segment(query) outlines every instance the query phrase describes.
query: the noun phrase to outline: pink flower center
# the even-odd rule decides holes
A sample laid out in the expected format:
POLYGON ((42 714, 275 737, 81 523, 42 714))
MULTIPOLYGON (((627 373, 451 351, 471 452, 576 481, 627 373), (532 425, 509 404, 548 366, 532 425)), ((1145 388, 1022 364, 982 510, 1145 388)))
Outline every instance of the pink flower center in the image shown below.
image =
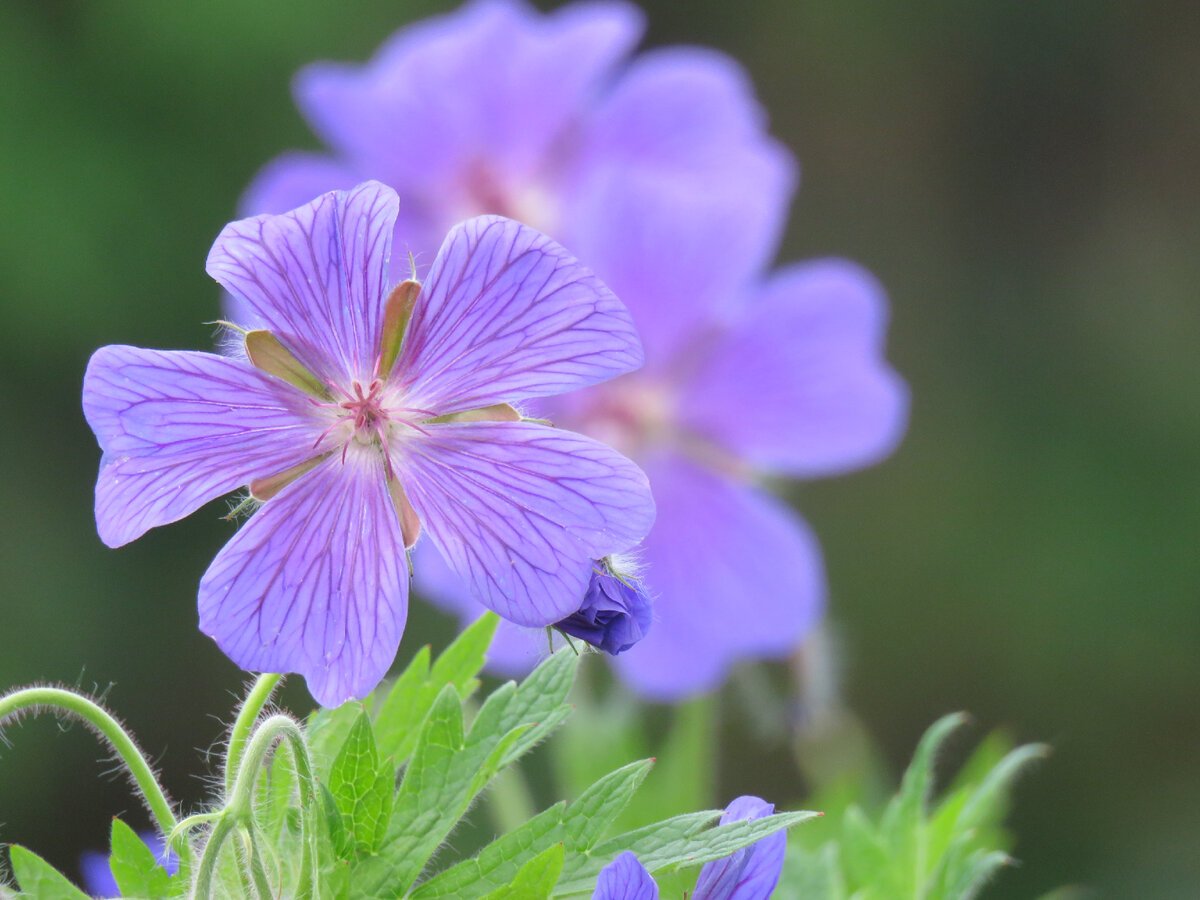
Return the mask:
POLYGON ((394 405, 388 401, 396 400, 394 392, 389 397, 384 380, 376 378, 364 387, 358 380, 351 382, 350 391, 331 383, 330 390, 344 399, 331 402, 313 402, 317 407, 334 411, 334 419, 317 439, 314 449, 331 437, 341 441, 342 459, 344 463, 351 444, 356 443, 365 447, 375 446, 380 449, 389 479, 393 475, 390 448, 393 425, 402 425, 424 435, 428 433, 420 423, 437 415, 431 411, 394 405))
POLYGON ((361 443, 368 444, 375 440, 385 441, 389 412, 382 404, 382 393, 383 384, 380 379, 374 379, 365 392, 359 381, 352 382, 353 395, 343 392, 347 399, 338 406, 347 412, 346 418, 352 418, 354 425, 354 437, 361 443))

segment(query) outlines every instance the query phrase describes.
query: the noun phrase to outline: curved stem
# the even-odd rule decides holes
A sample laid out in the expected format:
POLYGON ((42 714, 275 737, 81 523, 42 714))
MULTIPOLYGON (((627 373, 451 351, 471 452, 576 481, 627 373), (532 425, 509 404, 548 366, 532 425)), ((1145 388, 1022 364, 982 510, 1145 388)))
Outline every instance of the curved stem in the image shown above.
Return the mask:
MULTIPOLYGON (((305 793, 305 810, 313 810, 316 799, 316 790, 303 733, 298 723, 286 714, 275 714, 263 720, 245 744, 245 752, 233 776, 233 785, 228 795, 226 806, 203 851, 192 896, 200 900, 212 896, 213 879, 221 849, 230 832, 251 815, 254 789, 257 777, 274 745, 281 740, 287 740, 293 749, 297 773, 301 779, 305 793)), ((310 830, 313 824, 311 813, 307 818, 310 830)), ((310 860, 304 860, 309 865, 315 864, 310 860)))
POLYGON ((224 775, 226 795, 231 792, 248 736, 259 715, 282 679, 283 675, 267 673, 258 676, 241 707, 231 730, 224 775))
MULTIPOLYGON (((9 717, 27 711, 37 712, 48 709, 78 717, 94 729, 112 748, 131 775, 155 821, 161 834, 169 839, 178 824, 170 803, 158 782, 148 761, 132 737, 114 717, 101 706, 89 698, 69 690, 49 687, 35 687, 17 690, 0 698, 0 724, 9 717)), ((186 870, 191 864, 191 848, 185 837, 175 841, 173 846, 179 855, 182 869, 186 870)))

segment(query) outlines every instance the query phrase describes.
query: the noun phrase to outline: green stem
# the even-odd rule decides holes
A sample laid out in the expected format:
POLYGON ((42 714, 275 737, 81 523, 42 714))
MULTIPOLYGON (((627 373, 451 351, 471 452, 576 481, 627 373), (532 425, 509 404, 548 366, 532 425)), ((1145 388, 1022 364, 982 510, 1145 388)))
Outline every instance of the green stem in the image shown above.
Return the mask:
MULTIPOLYGON (((232 830, 249 819, 252 813, 253 796, 256 779, 274 745, 281 740, 288 741, 293 751, 297 773, 301 779, 304 809, 308 811, 306 829, 311 837, 315 823, 312 812, 316 802, 316 788, 302 730, 297 722, 285 714, 275 714, 262 721, 245 744, 245 752, 233 775, 233 785, 227 797, 227 804, 204 849, 199 865, 193 895, 196 900, 204 900, 212 896, 213 881, 221 849, 232 830)), ((304 866, 315 865, 307 840, 304 866)))
MULTIPOLYGON (((15 691, 0 698, 0 724, 10 717, 25 711, 39 712, 46 708, 78 717, 94 729, 112 748, 130 773, 162 835, 169 838, 176 828, 177 820, 170 803, 156 778, 148 761, 132 737, 108 711, 87 697, 69 690, 49 687, 35 687, 15 691)), ((180 858, 181 869, 185 871, 192 865, 191 848, 186 838, 181 836, 173 845, 180 858)))
POLYGON ((225 790, 227 795, 232 791, 234 781, 249 734, 263 708, 282 679, 283 675, 267 673, 259 675, 250 690, 238 713, 231 731, 225 769, 225 790))

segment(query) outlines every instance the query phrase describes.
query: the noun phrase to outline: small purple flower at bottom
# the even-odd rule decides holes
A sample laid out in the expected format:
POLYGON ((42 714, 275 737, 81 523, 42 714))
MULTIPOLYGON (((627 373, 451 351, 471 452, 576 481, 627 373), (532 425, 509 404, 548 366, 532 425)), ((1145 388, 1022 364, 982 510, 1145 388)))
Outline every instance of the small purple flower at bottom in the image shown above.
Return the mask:
POLYGON ((513 405, 593 384, 638 368, 643 354, 631 318, 620 301, 561 246, 518 222, 494 216, 473 218, 451 229, 423 284, 409 279, 388 290, 397 194, 379 183, 366 183, 350 191, 329 193, 288 213, 233 222, 219 236, 208 258, 208 273, 243 301, 238 357, 108 346, 93 354, 84 380, 83 409, 104 453, 96 488, 96 520, 101 539, 116 548, 243 486, 260 508, 221 550, 199 584, 199 625, 238 666, 251 671, 300 672, 317 702, 330 707, 370 692, 389 670, 404 630, 409 589, 408 552, 423 534, 477 601, 521 625, 542 628, 572 614, 588 587, 595 559, 631 548, 647 534, 655 514, 646 475, 631 461, 595 440, 524 419, 513 405))
POLYGON ((592 900, 658 900, 659 892, 657 884, 632 851, 625 851, 601 871, 592 900))
MULTIPOLYGON (((110 868, 110 855, 100 851, 86 851, 81 855, 80 866, 84 886, 88 894, 96 898, 118 898, 122 895, 110 868)), ((178 859, 173 852, 165 851, 165 845, 161 837, 155 833, 143 832, 139 836, 169 875, 175 875, 178 870, 178 859)))
MULTIPOLYGON (((786 850, 786 832, 779 831, 735 852, 727 857, 706 863, 702 868, 691 900, 767 900, 772 894, 779 880, 786 850)), ((652 877, 633 853, 626 851, 601 871, 592 900, 658 900, 659 890, 652 877)), ((774 806, 758 797, 748 795, 737 798, 726 807, 719 824, 724 825, 737 821, 763 818, 774 813, 774 806)))
POLYGON ((615 656, 631 648, 645 636, 650 628, 653 610, 652 601, 644 589, 632 576, 616 570, 611 559, 597 560, 581 609, 552 626, 565 634, 578 638, 607 653, 615 656))

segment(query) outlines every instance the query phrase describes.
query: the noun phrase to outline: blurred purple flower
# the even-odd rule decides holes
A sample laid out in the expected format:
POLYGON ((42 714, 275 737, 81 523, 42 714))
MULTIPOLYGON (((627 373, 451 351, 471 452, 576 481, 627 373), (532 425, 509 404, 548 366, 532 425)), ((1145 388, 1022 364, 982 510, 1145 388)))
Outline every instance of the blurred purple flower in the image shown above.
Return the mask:
POLYGON ((642 586, 628 575, 615 571, 610 560, 597 560, 580 610, 556 623, 554 627, 567 634, 578 638, 613 656, 628 650, 644 638, 650 628, 652 617, 652 602, 642 586))
MULTIPOLYGON (((84 888, 89 895, 98 898, 118 898, 122 896, 110 867, 110 854, 98 851, 86 851, 81 855, 80 865, 84 888)), ((163 839, 155 833, 146 832, 138 834, 167 873, 174 876, 178 870, 178 860, 174 852, 166 851, 163 839)))
MULTIPOLYGON (((702 868, 691 900, 765 900, 771 896, 779 880, 786 850, 786 832, 779 831, 724 858, 706 863, 702 868)), ((592 900, 657 900, 659 894, 657 883, 632 852, 625 851, 601 871, 592 900)), ((774 812, 774 806, 754 796, 742 796, 730 803, 720 820, 721 826, 736 821, 764 818, 774 812)))
POLYGON ((263 329, 245 335, 245 358, 111 346, 95 352, 84 380, 84 410, 104 452, 96 490, 96 520, 102 540, 116 548, 245 484, 262 506, 219 553, 200 583, 200 625, 237 664, 248 670, 303 673, 316 700, 331 706, 371 691, 391 665, 406 621, 408 587, 406 556, 422 529, 474 596, 504 617, 526 626, 547 626, 576 611, 590 581, 594 559, 629 548, 646 534, 654 515, 645 474, 627 459, 592 439, 524 420, 509 405, 595 383, 638 367, 642 353, 628 313, 607 288, 559 246, 526 226, 498 217, 473 218, 450 231, 423 287, 408 280, 387 293, 397 195, 383 184, 367 183, 347 192, 329 193, 285 215, 250 218, 225 227, 209 255, 207 271, 246 305, 245 323, 263 329))
MULTIPOLYGON (((279 211, 321 190, 373 177, 395 186, 403 200, 396 238, 425 260, 442 228, 465 215, 488 212, 513 216, 552 234, 602 276, 628 305, 647 349, 642 372, 535 409, 560 424, 607 441, 643 463, 655 481, 660 515, 642 553, 656 591, 656 625, 637 652, 621 655, 616 668, 642 695, 671 700, 715 687, 737 659, 788 655, 822 613, 825 585, 819 546, 807 527, 788 507, 757 486, 761 476, 816 477, 840 474, 878 461, 893 450, 905 430, 908 391, 883 358, 888 305, 876 280, 851 262, 821 261, 764 274, 777 246, 797 176, 792 156, 765 132, 765 118, 744 71, 725 55, 697 48, 660 48, 626 59, 642 33, 641 15, 628 3, 573 4, 544 16, 518 0, 478 0, 453 13, 402 29, 365 65, 316 64, 302 71, 294 84, 298 104, 334 155, 290 153, 267 165, 243 198, 247 212, 279 211)), ((418 567, 418 587, 470 620, 479 610, 458 582, 435 563, 418 567)), ((544 639, 503 624, 491 660, 502 669, 519 670, 544 652, 544 639)))

